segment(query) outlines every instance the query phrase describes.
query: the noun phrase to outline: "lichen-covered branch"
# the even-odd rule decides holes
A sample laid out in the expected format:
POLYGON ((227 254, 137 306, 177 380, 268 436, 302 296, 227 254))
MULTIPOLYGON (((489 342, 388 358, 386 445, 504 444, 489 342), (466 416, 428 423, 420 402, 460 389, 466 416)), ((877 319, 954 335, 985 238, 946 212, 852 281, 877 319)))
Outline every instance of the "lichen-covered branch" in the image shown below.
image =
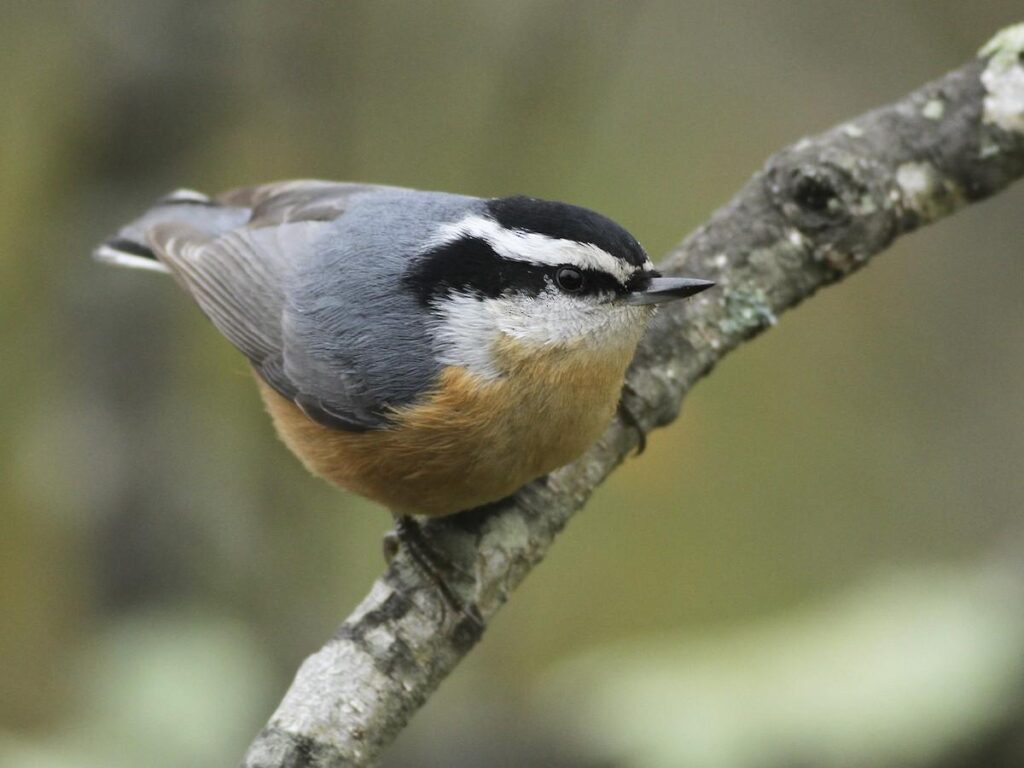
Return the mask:
MULTIPOLYGON (((712 278, 719 286, 688 302, 671 305, 656 317, 630 372, 626 406, 646 430, 674 420, 686 393, 728 351, 774 324, 778 314, 861 267, 898 237, 997 192, 1024 174, 1024 24, 1000 32, 972 62, 904 98, 781 151, 727 205, 663 259, 662 271, 712 278)), ((431 585, 401 552, 332 639, 305 661, 279 707, 250 748, 243 765, 252 768, 370 765, 478 639, 479 627, 468 619, 447 615, 431 585)), ((425 533, 453 562, 452 586, 489 621, 534 565, 544 557, 556 534, 638 442, 637 430, 615 422, 592 449, 576 462, 521 490, 514 498, 490 510, 427 523, 425 533)))

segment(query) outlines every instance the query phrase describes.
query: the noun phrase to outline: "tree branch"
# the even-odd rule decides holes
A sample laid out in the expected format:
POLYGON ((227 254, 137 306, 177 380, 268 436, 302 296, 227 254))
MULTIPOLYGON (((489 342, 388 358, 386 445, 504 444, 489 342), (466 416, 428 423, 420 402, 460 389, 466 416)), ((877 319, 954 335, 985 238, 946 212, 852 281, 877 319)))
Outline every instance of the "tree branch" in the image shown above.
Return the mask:
MULTIPOLYGON (((686 392, 726 353, 774 324, 778 314, 863 266, 897 237, 998 192, 1024 173, 1024 24, 1000 32, 975 60, 898 101, 780 151, 730 202, 667 256, 660 266, 665 273, 697 275, 718 281, 718 287, 688 302, 670 305, 657 315, 631 369, 626 405, 645 430, 670 423, 677 415, 686 392)), ((251 746, 243 764, 250 768, 369 765, 478 640, 479 631, 471 621, 447 618, 432 588, 401 551, 367 596, 324 647, 306 659, 276 712, 251 746)), ((485 622, 493 616, 595 489, 639 442, 636 430, 616 422, 580 460, 530 485, 492 509, 429 522, 424 531, 461 572, 450 580, 463 599, 476 603, 485 622)))

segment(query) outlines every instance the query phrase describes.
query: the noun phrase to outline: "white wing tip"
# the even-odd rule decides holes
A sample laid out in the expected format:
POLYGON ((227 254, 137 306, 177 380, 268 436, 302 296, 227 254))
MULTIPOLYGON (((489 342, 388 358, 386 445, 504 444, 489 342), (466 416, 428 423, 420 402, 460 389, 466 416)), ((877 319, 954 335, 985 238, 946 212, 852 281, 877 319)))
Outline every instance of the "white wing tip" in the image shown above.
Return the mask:
POLYGON ((159 200, 157 205, 189 203, 204 204, 212 204, 213 202, 210 197, 196 190, 185 188, 180 188, 173 191, 159 200))

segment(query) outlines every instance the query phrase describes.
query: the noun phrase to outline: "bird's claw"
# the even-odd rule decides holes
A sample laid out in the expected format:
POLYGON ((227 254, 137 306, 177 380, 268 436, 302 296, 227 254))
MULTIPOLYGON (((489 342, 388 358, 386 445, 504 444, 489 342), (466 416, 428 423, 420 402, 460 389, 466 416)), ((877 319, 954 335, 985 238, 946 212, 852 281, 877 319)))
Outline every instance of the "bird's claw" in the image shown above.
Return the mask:
POLYGON ((628 427, 635 429, 638 435, 638 443, 636 455, 640 455, 645 451, 647 443, 647 435, 640 421, 630 409, 626 403, 625 397, 626 395, 638 397, 638 392, 626 381, 623 386, 623 395, 620 399, 618 406, 618 415, 622 422, 628 427))
POLYGON ((473 602, 465 603, 455 592, 449 584, 444 575, 444 570, 455 571, 465 574, 436 550, 426 538, 418 522, 408 515, 396 516, 395 530, 385 535, 383 543, 386 558, 389 564, 402 546, 406 551, 412 563, 425 579, 431 583, 440 597, 444 612, 443 623, 449 627, 451 615, 461 616, 474 636, 479 636, 484 627, 484 620, 477 606, 473 602))

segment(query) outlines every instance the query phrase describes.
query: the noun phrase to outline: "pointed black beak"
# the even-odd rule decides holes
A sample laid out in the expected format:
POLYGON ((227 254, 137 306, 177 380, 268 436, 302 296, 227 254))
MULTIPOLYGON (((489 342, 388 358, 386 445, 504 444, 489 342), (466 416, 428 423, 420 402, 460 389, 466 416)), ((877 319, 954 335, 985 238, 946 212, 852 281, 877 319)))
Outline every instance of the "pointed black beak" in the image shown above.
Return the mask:
POLYGON ((714 282, 700 279, 677 277, 651 277, 645 288, 626 294, 625 303, 636 305, 658 304, 683 298, 697 294, 715 285, 714 282))

